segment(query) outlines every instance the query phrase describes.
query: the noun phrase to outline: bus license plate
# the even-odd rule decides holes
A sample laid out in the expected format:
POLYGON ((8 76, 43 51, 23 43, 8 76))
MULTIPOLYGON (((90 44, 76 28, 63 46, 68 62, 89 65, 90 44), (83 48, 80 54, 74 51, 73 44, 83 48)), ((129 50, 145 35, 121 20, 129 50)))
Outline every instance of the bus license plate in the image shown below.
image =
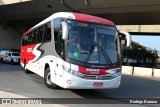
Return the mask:
POLYGON ((93 86, 96 87, 103 87, 103 82, 97 82, 93 83, 93 86))

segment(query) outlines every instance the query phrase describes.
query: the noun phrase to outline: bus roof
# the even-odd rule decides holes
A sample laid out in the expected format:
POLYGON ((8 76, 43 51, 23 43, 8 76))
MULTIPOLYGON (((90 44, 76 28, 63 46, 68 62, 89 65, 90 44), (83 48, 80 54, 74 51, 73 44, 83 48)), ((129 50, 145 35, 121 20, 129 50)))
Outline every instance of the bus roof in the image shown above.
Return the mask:
POLYGON ((78 13, 66 12, 57 12, 59 13, 55 13, 49 17, 39 23, 30 29, 26 32, 25 31, 24 35, 28 33, 33 29, 37 27, 50 21, 56 18, 61 17, 73 19, 78 20, 89 22, 99 23, 102 24, 114 26, 115 25, 112 21, 102 18, 90 15, 78 13))
POLYGON ((77 13, 73 13, 75 17, 76 20, 80 20, 90 22, 98 23, 102 24, 111 25, 111 26, 115 25, 112 21, 102 18, 95 16, 84 14, 77 13))

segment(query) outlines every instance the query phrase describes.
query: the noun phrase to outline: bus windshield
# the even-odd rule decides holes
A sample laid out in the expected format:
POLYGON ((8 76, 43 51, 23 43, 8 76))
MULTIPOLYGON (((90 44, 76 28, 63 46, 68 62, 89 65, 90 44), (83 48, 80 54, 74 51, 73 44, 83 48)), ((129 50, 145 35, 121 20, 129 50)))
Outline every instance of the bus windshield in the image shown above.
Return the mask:
POLYGON ((120 46, 117 41, 116 28, 114 27, 109 26, 101 25, 90 23, 73 20, 67 20, 69 31, 69 35, 67 45, 67 54, 68 58, 88 64, 93 64, 108 65, 112 66, 118 63, 120 63, 117 46, 120 46))

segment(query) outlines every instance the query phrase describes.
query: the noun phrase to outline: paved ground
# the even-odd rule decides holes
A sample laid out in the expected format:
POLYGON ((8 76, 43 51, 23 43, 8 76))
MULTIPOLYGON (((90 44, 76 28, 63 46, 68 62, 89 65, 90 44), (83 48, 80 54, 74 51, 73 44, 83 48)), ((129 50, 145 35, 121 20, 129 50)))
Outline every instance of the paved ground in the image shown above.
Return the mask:
MULTIPOLYGON (((32 98, 160 98, 160 80, 147 79, 138 77, 129 76, 123 75, 121 87, 117 89, 89 90, 75 90, 59 89, 53 90, 55 89, 48 89, 45 85, 42 78, 35 74, 25 74, 23 70, 19 65, 1 64, 0 65, 0 98, 5 97, 12 97, 13 99, 14 95, 16 99, 17 97, 32 98), (1 94, 4 92, 6 94, 1 94)), ((136 105, 138 107, 149 106, 156 106, 158 107, 158 105, 136 105)), ((128 107, 125 105, 118 105, 121 107, 128 107)), ((85 107, 88 106, 93 106, 91 105, 80 105, 85 107)), ((65 105, 68 106, 79 106, 78 105, 71 105, 65 105)), ((116 105, 109 105, 112 107, 118 106, 116 105)), ((106 106, 105 104, 101 104, 101 106, 106 106)), ((129 105, 134 107, 135 105, 129 105)), ((94 103, 95 107, 97 106, 94 103)))

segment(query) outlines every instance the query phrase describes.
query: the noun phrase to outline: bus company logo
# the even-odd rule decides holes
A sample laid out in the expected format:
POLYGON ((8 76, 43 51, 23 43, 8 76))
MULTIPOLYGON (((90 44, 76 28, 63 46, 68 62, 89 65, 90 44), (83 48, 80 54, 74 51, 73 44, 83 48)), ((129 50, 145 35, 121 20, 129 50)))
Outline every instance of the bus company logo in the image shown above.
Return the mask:
POLYGON ((101 73, 98 71, 91 71, 89 74, 97 75, 101 73))
POLYGON ((89 75, 90 74, 96 75, 94 74, 100 74, 99 70, 100 71, 99 69, 92 69, 86 68, 86 71, 89 71, 89 75))
POLYGON ((98 72, 101 70, 98 69, 94 69, 86 68, 86 71, 98 72))
POLYGON ((97 80, 101 80, 102 78, 102 76, 98 75, 96 77, 97 80))

